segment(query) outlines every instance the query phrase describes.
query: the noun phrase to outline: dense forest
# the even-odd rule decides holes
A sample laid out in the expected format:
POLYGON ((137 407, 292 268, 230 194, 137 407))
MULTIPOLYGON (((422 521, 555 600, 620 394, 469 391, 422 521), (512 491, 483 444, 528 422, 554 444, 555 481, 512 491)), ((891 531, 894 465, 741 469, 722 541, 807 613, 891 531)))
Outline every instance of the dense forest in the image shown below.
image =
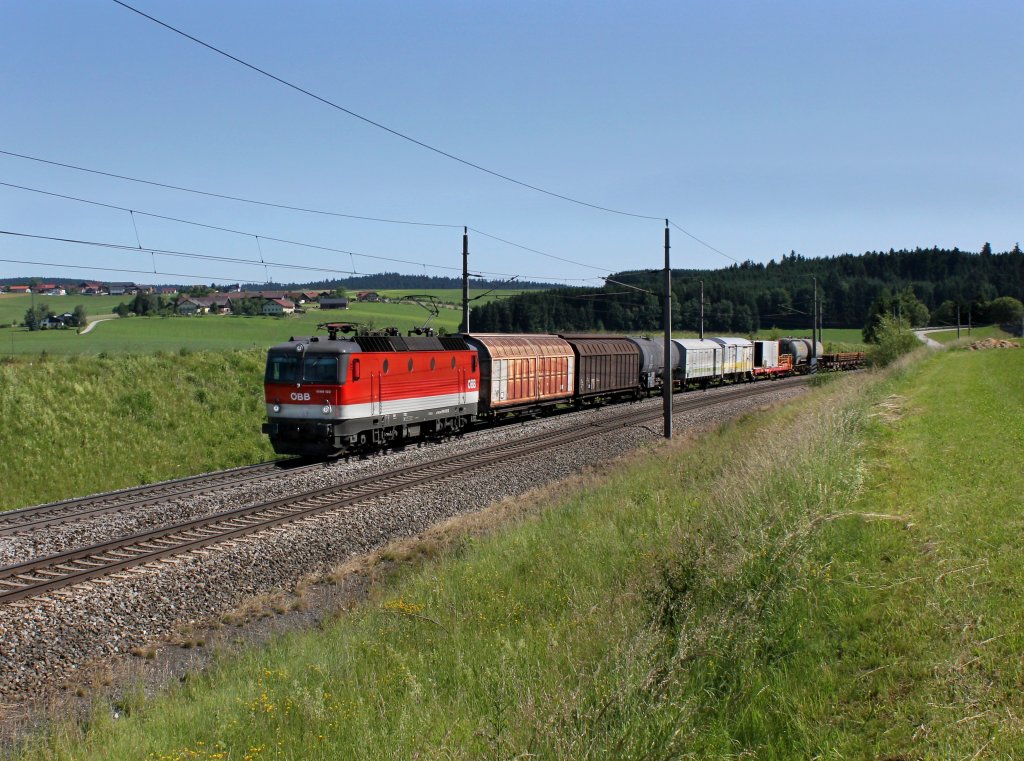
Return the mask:
MULTIPOLYGON (((1011 252, 993 253, 987 242, 979 253, 935 248, 844 255, 827 258, 806 258, 793 253, 766 264, 747 262, 718 270, 673 270, 673 326, 681 330, 696 330, 699 324, 701 280, 704 288, 705 330, 743 334, 770 327, 797 329, 810 326, 815 277, 823 305, 822 322, 825 327, 863 328, 880 305, 910 300, 917 308, 916 322, 953 322, 958 304, 965 320, 970 313, 976 323, 989 322, 987 311, 997 296, 1024 300, 1024 255, 1017 245, 1011 252)), ((627 331, 656 330, 661 324, 663 271, 631 271, 616 274, 602 289, 567 289, 514 296, 473 308, 470 320, 473 331, 529 332, 589 330, 627 331)))

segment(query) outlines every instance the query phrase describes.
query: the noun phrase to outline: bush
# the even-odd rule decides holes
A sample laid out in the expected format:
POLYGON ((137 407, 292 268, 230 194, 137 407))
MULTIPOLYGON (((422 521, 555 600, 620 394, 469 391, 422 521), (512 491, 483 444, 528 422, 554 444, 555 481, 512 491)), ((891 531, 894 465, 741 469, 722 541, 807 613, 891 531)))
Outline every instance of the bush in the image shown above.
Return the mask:
POLYGON ((870 365, 878 367, 886 366, 902 355, 908 353, 921 345, 919 340, 904 322, 886 315, 881 315, 875 327, 873 344, 866 353, 870 365))

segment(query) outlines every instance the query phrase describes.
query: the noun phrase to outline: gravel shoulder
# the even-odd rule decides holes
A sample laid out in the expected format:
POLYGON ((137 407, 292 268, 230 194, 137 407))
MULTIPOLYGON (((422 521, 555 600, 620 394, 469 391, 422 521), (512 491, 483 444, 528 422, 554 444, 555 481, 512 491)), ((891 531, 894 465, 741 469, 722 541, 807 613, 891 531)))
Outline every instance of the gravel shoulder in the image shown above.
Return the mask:
MULTIPOLYGON (((118 691, 140 683, 154 691, 205 666, 219 653, 265 640, 279 632, 313 626, 362 598, 364 583, 357 573, 336 583, 301 587, 301 605, 279 604, 265 598, 277 590, 292 590, 311 575, 323 574, 394 542, 414 537, 442 522, 577 476, 588 469, 608 466, 622 455, 661 439, 657 423, 616 430, 557 451, 517 459, 507 465, 488 467, 471 479, 456 479, 404 491, 399 497, 367 502, 119 574, 45 599, 25 601, 0 608, 0 699, 3 709, 2 734, 9 738, 34 727, 45 713, 87 712, 97 695, 106 695, 116 703, 118 691), (242 625, 224 627, 225 614, 247 604, 251 610, 278 612, 270 617, 233 615, 226 619, 242 625)), ((6 537, 0 545, 2 561, 53 552, 65 547, 314 489, 407 465, 553 428, 576 426, 616 411, 614 407, 471 433, 460 439, 357 460, 326 463, 322 468, 143 510, 139 514, 103 516, 28 537, 6 537)), ((727 420, 803 395, 805 386, 788 386, 758 396, 674 415, 675 432, 680 437, 707 431, 727 420)), ((709 400, 722 389, 703 392, 709 400)), ((656 398, 639 404, 661 406, 656 398)))

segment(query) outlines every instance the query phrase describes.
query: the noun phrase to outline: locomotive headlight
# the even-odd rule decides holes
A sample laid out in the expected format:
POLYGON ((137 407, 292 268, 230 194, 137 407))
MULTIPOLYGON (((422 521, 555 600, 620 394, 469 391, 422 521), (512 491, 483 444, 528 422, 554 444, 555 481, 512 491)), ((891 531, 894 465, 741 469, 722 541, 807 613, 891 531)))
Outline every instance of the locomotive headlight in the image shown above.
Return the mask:
POLYGON ((322 412, 326 415, 330 414, 332 410, 331 406, 328 404, 329 405, 324 405, 322 408, 322 412))
POLYGON ((279 404, 274 404, 272 408, 273 412, 278 414, 281 410, 281 405, 279 404))

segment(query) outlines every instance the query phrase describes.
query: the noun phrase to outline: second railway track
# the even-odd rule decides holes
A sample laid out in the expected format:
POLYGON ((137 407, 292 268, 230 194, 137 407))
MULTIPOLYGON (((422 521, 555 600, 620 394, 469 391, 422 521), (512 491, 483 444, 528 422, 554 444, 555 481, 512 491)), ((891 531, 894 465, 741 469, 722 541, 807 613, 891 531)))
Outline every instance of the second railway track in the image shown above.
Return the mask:
MULTIPOLYGON (((63 588, 162 560, 166 558, 315 516, 425 484, 504 463, 512 459, 594 436, 612 429, 649 422, 661 418, 661 410, 648 407, 642 410, 631 410, 585 426, 542 433, 335 485, 302 494, 224 512, 0 568, 0 604, 48 594, 63 588)), ((711 397, 676 398, 675 409, 681 411, 716 405, 802 383, 805 379, 790 380, 730 388, 711 397)))

